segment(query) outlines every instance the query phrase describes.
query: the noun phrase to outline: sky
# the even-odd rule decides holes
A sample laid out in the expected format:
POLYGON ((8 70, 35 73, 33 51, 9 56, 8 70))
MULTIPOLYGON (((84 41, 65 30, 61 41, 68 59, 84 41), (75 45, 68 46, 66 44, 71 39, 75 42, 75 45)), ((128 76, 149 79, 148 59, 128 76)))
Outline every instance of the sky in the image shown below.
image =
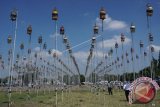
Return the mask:
MULTIPOLYGON (((154 41, 153 44, 155 48, 156 53, 155 51, 154 55, 157 60, 158 56, 158 53, 160 49, 159 38, 160 40, 159 34, 160 35, 159 31, 160 25, 159 21, 160 13, 160 0, 0 0, 0 13, 1 17, 0 24, 0 52, 6 61, 8 56, 7 51, 9 47, 7 43, 7 39, 8 35, 14 35, 14 29, 15 23, 12 23, 9 18, 11 10, 17 9, 18 13, 18 25, 17 32, 16 49, 15 53, 20 53, 19 45, 23 42, 25 45, 25 54, 28 47, 28 36, 26 32, 28 25, 32 25, 33 30, 32 37, 32 50, 35 51, 38 49, 39 45, 37 39, 41 34, 44 42, 47 42, 47 49, 54 49, 55 47, 54 43, 55 39, 55 22, 52 20, 51 15, 53 9, 57 8, 59 13, 59 17, 57 23, 59 33, 59 28, 63 25, 65 28, 65 33, 69 39, 71 46, 77 45, 92 38, 93 34, 93 27, 96 23, 100 27, 99 34, 101 37, 97 38, 97 50, 98 52, 97 59, 99 63, 102 59, 103 53, 107 54, 108 50, 112 48, 114 49, 113 60, 116 56, 114 46, 115 42, 118 42, 119 46, 118 51, 118 56, 121 56, 122 52, 121 49, 120 34, 123 33, 126 38, 124 45, 124 51, 130 53, 131 41, 131 35, 129 29, 132 22, 136 27, 136 31, 133 35, 135 44, 135 53, 140 54, 139 43, 141 39, 144 43, 144 50, 148 51, 147 50, 148 44, 146 8, 146 4, 150 2, 153 7, 154 11, 153 15, 151 19, 152 33, 154 37, 154 41), (99 19, 99 12, 102 6, 107 12, 106 16, 106 20, 104 20, 104 32, 101 31, 101 22, 99 19), (102 39, 103 38, 104 47, 102 50, 102 39)), ((81 74, 85 72, 85 68, 91 41, 90 41, 73 49, 73 52, 79 66, 81 74)), ((59 35, 57 35, 58 39, 58 50, 63 57, 64 46, 62 43, 62 37, 59 35)), ((149 64, 146 61, 145 65, 149 64)))

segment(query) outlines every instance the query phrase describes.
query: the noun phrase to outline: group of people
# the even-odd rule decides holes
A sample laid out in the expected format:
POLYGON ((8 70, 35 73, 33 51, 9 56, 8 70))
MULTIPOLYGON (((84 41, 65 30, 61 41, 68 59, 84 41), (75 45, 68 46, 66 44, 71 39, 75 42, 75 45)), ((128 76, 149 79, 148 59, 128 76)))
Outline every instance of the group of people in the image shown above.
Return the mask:
MULTIPOLYGON (((130 89, 130 84, 131 86, 130 82, 125 82, 123 85, 123 89, 125 93, 126 100, 129 101, 129 97, 130 89)), ((108 94, 111 95, 113 95, 112 88, 113 90, 113 84, 110 82, 108 82, 107 86, 108 90, 108 94)))

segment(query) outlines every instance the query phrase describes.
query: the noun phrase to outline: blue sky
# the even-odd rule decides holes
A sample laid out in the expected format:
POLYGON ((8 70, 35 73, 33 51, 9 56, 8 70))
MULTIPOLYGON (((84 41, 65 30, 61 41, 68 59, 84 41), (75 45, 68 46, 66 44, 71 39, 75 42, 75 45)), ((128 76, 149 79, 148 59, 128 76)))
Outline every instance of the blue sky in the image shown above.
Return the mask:
MULTIPOLYGON (((152 19, 152 32, 154 36, 154 44, 156 47, 157 52, 160 48, 159 43, 160 35, 159 31, 160 25, 159 21, 160 13, 160 0, 0 0, 0 13, 1 17, 0 24, 0 51, 6 60, 7 59, 7 55, 8 46, 6 40, 9 34, 13 34, 13 30, 12 23, 9 19, 9 14, 12 9, 18 9, 18 24, 16 48, 16 53, 20 52, 19 47, 20 43, 24 42, 26 50, 28 46, 28 37, 26 33, 26 29, 28 25, 32 25, 33 30, 32 37, 32 49, 33 49, 39 46, 37 42, 37 38, 41 35, 43 36, 43 40, 47 42, 48 48, 54 48, 54 41, 52 37, 55 31, 55 22, 51 20, 51 12, 55 7, 59 10, 58 28, 63 25, 65 27, 66 33, 69 39, 72 46, 76 45, 91 38, 93 35, 93 27, 96 22, 100 24, 97 18, 99 17, 99 11, 101 7, 104 7, 107 12, 107 17, 104 32, 100 32, 104 39, 105 47, 106 45, 105 52, 113 46, 108 47, 107 40, 110 41, 114 40, 119 37, 120 33, 124 33, 128 39, 130 39, 129 27, 132 21, 136 27, 136 31, 134 34, 135 45, 136 53, 139 53, 139 41, 141 40, 145 43, 145 49, 148 45, 146 17, 146 4, 151 3, 154 9, 154 13, 152 19)), ((85 65, 85 59, 88 53, 90 46, 89 44, 85 44, 81 46, 73 49, 75 56, 79 63, 81 68, 81 65, 85 65)), ((130 42, 128 41, 125 45, 125 51, 129 50, 130 46, 130 42)), ((59 51, 62 51, 61 46, 62 45, 58 45, 59 51)), ((58 44, 62 44, 60 36, 59 39, 58 44)), ((100 37, 97 42, 101 45, 100 37)), ((121 53, 121 48, 119 48, 119 56, 121 53)), ((103 51, 99 47, 99 52, 103 51)), ((157 58, 157 53, 155 53, 155 57, 157 58)), ((85 71, 82 68, 81 73, 85 71)))

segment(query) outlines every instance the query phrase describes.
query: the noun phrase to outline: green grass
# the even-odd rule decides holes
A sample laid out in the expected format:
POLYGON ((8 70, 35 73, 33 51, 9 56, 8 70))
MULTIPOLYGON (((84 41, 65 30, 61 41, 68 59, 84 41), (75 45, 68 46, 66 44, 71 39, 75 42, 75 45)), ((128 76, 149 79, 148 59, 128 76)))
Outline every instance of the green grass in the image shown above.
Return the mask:
MULTIPOLYGON (((58 103, 57 107, 129 107, 152 107, 152 106, 152 103, 156 104, 153 107, 160 107, 160 92, 158 92, 156 97, 154 101, 150 103, 148 104, 134 104, 130 105, 126 102, 124 94, 124 92, 122 91, 113 90, 113 95, 108 95, 108 93, 103 91, 99 92, 91 93, 89 89, 90 88, 83 87, 79 88, 72 89, 72 91, 70 92, 68 91, 63 93, 63 103, 62 100, 62 93, 60 92, 58 92, 58 103)), ((47 90, 45 95, 42 90, 39 94, 38 96, 34 91, 30 93, 30 98, 27 97, 28 94, 24 92, 20 94, 19 92, 13 92, 12 95, 12 103, 13 101, 12 107, 56 107, 56 94, 53 90, 50 94, 47 90)), ((0 107, 7 107, 8 97, 6 93, 4 92, 0 92, 0 107)))

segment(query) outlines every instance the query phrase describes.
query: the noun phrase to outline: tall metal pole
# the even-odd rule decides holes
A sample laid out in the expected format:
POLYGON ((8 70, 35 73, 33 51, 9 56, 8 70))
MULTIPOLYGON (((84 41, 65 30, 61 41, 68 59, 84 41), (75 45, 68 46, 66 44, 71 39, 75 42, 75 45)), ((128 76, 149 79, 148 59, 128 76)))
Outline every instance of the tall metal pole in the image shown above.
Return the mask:
POLYGON ((125 37, 123 33, 121 33, 121 37, 122 49, 122 61, 124 73, 123 77, 124 75, 124 81, 126 81, 126 77, 125 73, 126 73, 125 67, 124 56, 124 49, 123 44, 125 41, 125 37))
POLYGON ((135 31, 135 25, 134 27, 133 22, 130 27, 131 36, 132 40, 132 44, 131 51, 132 59, 131 57, 132 61, 133 73, 134 81, 136 77, 135 76, 135 71, 134 66, 135 68, 134 61, 134 43, 133 34, 135 31))
POLYGON ((8 106, 10 107, 11 105, 11 100, 12 86, 12 78, 13 74, 12 76, 13 71, 14 59, 15 50, 16 44, 17 30, 17 20, 18 12, 15 10, 14 9, 11 13, 10 17, 12 22, 16 21, 15 22, 15 27, 14 36, 13 49, 12 59, 10 73, 10 80, 9 84, 10 82, 9 87, 9 105, 8 106))
MULTIPOLYGON (((61 77, 62 75, 61 80, 62 78, 61 82, 62 80, 62 89, 61 87, 62 94, 61 99, 62 97, 62 103, 63 101, 63 94, 64 88, 64 84, 63 75, 64 77, 63 72, 63 66, 61 62, 62 73, 61 77)), ((63 44, 64 33, 65 35, 65 30, 63 26, 60 28, 60 33, 62 36, 62 42, 63 44)), ((63 46, 62 47, 63 49, 63 46)))
POLYGON ((22 75, 23 77, 22 68, 23 56, 24 44, 22 43, 20 44, 21 54, 21 69, 20 69, 22 74, 21 75, 21 88, 23 85, 23 80, 22 75))
MULTIPOLYGON (((146 62, 147 52, 144 51, 144 63, 146 62)), ((146 67, 144 66, 144 72, 145 72, 144 76, 148 76, 146 75, 146 67)), ((145 64, 144 64, 145 65, 145 64)))
MULTIPOLYGON (((58 14, 58 10, 55 8, 52 12, 52 20, 56 21, 55 22, 55 36, 56 34, 55 41, 55 51, 58 51, 57 50, 57 26, 58 14)), ((57 107, 58 102, 57 89, 57 85, 56 87, 56 107, 57 107)), ((57 78, 58 74, 58 71, 56 69, 56 79, 58 83, 58 76, 57 78)), ((55 66, 57 66, 57 63, 55 61, 55 66)), ((57 52, 55 52, 55 53, 56 53, 57 52)))
POLYGON ((150 59, 149 57, 150 61, 150 68, 151 78, 153 78, 152 75, 153 71, 152 66, 152 60, 153 54, 152 53, 151 46, 153 41, 153 37, 151 33, 151 18, 153 14, 153 6, 152 8, 151 4, 148 3, 146 6, 146 10, 147 20, 147 25, 149 37, 149 51, 150 57, 149 55, 150 59))
MULTIPOLYGON (((43 79, 44 85, 44 93, 45 95, 47 81, 47 71, 46 67, 47 69, 46 64, 46 59, 44 59, 44 66, 45 64, 44 69, 44 81, 43 79)), ((46 41, 43 45, 43 50, 46 51, 47 47, 46 41)), ((46 53, 45 54, 46 56, 46 53)))
POLYGON ((30 82, 29 84, 30 80, 29 76, 30 71, 29 73, 29 66, 31 61, 30 59, 31 49, 31 40, 32 28, 30 24, 27 28, 27 33, 29 36, 29 42, 28 55, 28 67, 27 65, 28 68, 25 69, 27 69, 27 73, 25 74, 29 74, 27 76, 29 77, 27 77, 28 79, 28 85, 27 83, 28 87, 27 91, 29 91, 27 93, 29 94, 27 95, 29 100, 30 96, 29 93, 30 95, 30 87, 29 86, 30 82))
MULTIPOLYGON (((129 63, 128 56, 128 52, 126 52, 126 59, 127 67, 129 63)), ((126 80, 130 79, 128 77, 128 73, 126 71, 126 80)), ((125 68, 128 70, 130 69, 125 68)), ((128 66, 128 68, 129 68, 129 67, 128 66)))
POLYGON ((142 49, 144 45, 142 41, 141 40, 139 46, 140 44, 140 52, 141 56, 140 61, 142 69, 142 74, 141 75, 143 78, 143 50, 142 49))
MULTIPOLYGON (((42 43, 43 41, 42 36, 39 36, 38 38, 38 42, 40 46, 40 48, 39 55, 41 61, 42 59, 41 53, 42 49, 42 43)), ((41 86, 42 85, 41 80, 40 73, 42 72, 37 73, 39 74, 38 79, 39 85, 41 86)))
MULTIPOLYGON (((118 43, 116 41, 115 45, 116 53, 116 58, 115 63, 116 69, 117 71, 116 72, 118 72, 117 66, 118 64, 117 65, 118 61, 117 62, 118 55, 117 51, 118 47, 118 43)), ((117 79, 119 82, 119 74, 117 73, 117 79)))
MULTIPOLYGON (((12 60, 11 57, 12 53, 12 49, 11 47, 8 51, 8 56, 9 54, 8 59, 8 69, 9 73, 8 84, 9 84, 8 91, 8 96, 9 100, 8 105, 10 107, 11 101, 11 92, 10 88, 11 80, 11 64, 12 60)), ((11 44, 12 40, 12 37, 10 35, 7 40, 8 44, 11 44)))

